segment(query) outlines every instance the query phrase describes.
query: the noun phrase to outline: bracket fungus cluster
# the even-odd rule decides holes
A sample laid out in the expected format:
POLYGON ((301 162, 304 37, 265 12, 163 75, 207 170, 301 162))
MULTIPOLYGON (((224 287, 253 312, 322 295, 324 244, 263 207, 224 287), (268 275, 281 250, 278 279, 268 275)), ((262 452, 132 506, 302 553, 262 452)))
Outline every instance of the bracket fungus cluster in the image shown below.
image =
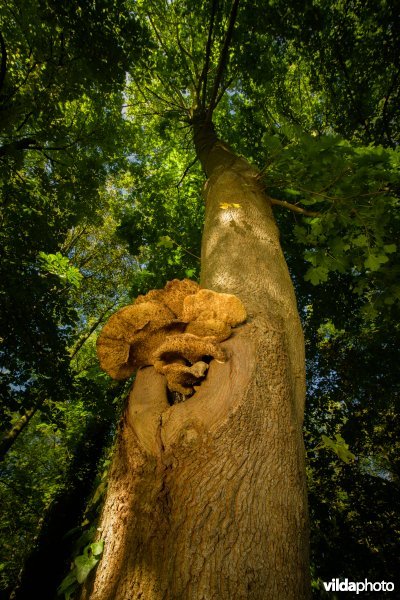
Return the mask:
POLYGON ((151 291, 145 295, 138 297, 134 303, 119 310, 112 316, 104 327, 98 339, 97 350, 102 369, 115 379, 125 379, 140 367, 153 365, 156 371, 165 375, 169 391, 189 396, 194 392, 193 386, 199 383, 206 375, 211 358, 224 363, 225 355, 220 343, 230 337, 233 328, 246 320, 246 310, 240 299, 233 295, 218 293, 207 289, 203 289, 195 282, 186 279, 169 281, 164 289, 151 291))

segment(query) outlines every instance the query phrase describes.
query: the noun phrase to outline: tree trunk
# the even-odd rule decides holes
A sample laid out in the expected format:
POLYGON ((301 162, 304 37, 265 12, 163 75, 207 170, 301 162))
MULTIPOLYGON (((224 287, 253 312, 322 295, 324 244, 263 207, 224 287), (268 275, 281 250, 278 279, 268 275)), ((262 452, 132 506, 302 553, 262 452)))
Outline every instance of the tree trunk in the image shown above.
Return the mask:
POLYGON ((24 429, 25 429, 37 411, 43 404, 44 401, 41 401, 35 406, 25 411, 25 412, 19 419, 7 432, 3 433, 2 437, 0 441, 0 463, 4 460, 8 452, 24 429))
POLYGON ((291 600, 309 598, 307 503, 306 498, 304 452, 301 429, 304 404, 304 343, 293 290, 270 206, 258 182, 256 170, 217 139, 212 126, 202 120, 194 127, 197 152, 209 179, 205 185, 206 215, 202 247, 201 286, 220 292, 235 294, 245 303, 249 318, 223 345, 229 360, 222 364, 212 360, 207 377, 197 392, 187 401, 172 406, 168 404, 164 378, 148 366, 138 372, 120 431, 99 535, 105 542, 104 554, 94 577, 85 587, 82 598, 93 600, 291 600))

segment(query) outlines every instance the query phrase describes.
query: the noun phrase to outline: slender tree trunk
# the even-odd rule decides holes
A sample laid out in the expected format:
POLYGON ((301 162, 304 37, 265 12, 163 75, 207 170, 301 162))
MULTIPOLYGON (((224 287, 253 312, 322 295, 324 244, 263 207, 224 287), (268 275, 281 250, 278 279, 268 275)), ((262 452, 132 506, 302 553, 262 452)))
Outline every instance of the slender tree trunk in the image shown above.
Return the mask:
POLYGON ((189 400, 172 406, 168 404, 164 378, 149 367, 139 370, 120 432, 99 536, 105 540, 104 554, 94 577, 86 586, 82 598, 94 600, 302 600, 309 597, 307 503, 306 499, 304 453, 301 430, 304 404, 304 343, 293 290, 270 206, 258 182, 256 171, 218 140, 211 125, 199 120, 195 128, 196 149, 208 177, 205 187, 206 216, 203 236, 201 285, 216 291, 236 294, 245 304, 250 318, 223 345, 229 358, 223 365, 212 360, 206 380, 189 400))
POLYGON ((56 596, 56 590, 63 578, 70 562, 74 538, 64 539, 65 534, 74 527, 78 526, 92 488, 97 466, 111 427, 110 418, 97 418, 88 423, 84 434, 75 451, 73 460, 67 474, 68 487, 58 494, 44 515, 34 546, 22 569, 16 586, 10 596, 10 600, 29 600, 36 598, 43 600, 54 600, 56 596))
POLYGON ((29 423, 37 411, 43 404, 44 401, 41 401, 35 406, 27 410, 13 426, 6 432, 2 436, 0 442, 0 462, 3 461, 7 453, 13 445, 16 440, 29 423))

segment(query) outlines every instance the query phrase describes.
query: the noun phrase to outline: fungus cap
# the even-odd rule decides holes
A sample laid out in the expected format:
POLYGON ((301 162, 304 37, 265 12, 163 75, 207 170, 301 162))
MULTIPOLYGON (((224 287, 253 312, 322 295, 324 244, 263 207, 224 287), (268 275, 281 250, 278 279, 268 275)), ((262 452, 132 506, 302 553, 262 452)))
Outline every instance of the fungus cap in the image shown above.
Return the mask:
POLYGON ((187 322, 198 321, 220 321, 233 327, 245 321, 247 316, 245 307, 241 300, 237 297, 231 294, 218 293, 207 289, 200 289, 197 293, 187 296, 184 300, 183 307, 182 320, 187 322))
POLYGON ((115 379, 125 379, 142 366, 153 365, 158 372, 165 375, 169 389, 188 395, 194 392, 193 385, 205 377, 208 367, 208 362, 213 359, 224 362, 225 358, 224 352, 219 343, 231 336, 232 328, 246 320, 246 311, 240 299, 230 294, 224 294, 200 288, 198 284, 187 279, 180 281, 176 279, 167 283, 164 289, 153 290, 143 296, 139 296, 134 303, 119 310, 111 316, 98 338, 97 347, 101 368, 115 379))

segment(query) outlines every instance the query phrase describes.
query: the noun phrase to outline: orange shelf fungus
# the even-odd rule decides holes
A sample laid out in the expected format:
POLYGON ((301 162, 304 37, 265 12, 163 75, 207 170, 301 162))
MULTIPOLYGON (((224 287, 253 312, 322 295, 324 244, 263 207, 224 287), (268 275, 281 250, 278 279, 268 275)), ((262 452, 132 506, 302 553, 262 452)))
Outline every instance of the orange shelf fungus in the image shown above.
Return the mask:
POLYGON ((198 384, 206 376, 209 362, 213 359, 224 362, 225 356, 220 343, 230 337, 233 328, 246 320, 246 311, 240 299, 230 294, 223 294, 201 288, 197 283, 186 279, 169 281, 163 290, 151 290, 148 294, 138 297, 134 303, 121 309, 111 316, 98 338, 97 347, 101 368, 115 379, 125 379, 141 367, 153 365, 157 372, 165 375, 169 390, 189 397, 194 391, 193 386, 198 384))

